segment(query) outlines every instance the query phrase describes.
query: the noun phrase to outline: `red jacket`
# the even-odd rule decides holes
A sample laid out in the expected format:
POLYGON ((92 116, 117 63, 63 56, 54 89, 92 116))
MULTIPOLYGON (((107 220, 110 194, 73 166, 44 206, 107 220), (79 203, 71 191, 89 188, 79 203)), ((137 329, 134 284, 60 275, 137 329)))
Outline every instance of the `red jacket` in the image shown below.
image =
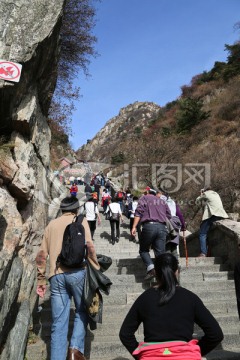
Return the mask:
POLYGON ((139 360, 161 360, 165 359, 170 360, 201 360, 201 356, 200 347, 197 345, 198 341, 194 339, 188 342, 180 341, 171 341, 159 343, 147 343, 141 342, 136 350, 131 354, 139 360))
POLYGON ((78 188, 77 185, 72 185, 70 189, 70 193, 77 193, 78 192, 78 188))

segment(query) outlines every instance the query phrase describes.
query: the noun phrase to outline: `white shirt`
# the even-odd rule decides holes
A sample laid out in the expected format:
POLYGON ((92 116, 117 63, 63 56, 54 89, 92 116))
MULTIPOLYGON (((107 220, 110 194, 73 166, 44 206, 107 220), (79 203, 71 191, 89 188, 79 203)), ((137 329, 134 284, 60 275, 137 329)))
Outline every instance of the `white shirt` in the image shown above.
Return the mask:
POLYGON ((130 217, 133 218, 134 218, 134 214, 138 204, 138 203, 139 202, 134 200, 132 203, 132 209, 133 213, 132 211, 130 217))
POLYGON ((169 208, 172 216, 176 216, 176 204, 174 200, 169 197, 168 197, 167 201, 166 201, 169 208))
POLYGON ((110 210, 112 213, 117 213, 122 214, 120 204, 116 202, 112 203, 107 207, 106 212, 108 212, 109 210, 110 207, 110 210))
POLYGON ((85 203, 86 219, 89 221, 95 221, 96 219, 96 215, 99 214, 99 210, 98 209, 97 204, 96 204, 92 201, 88 201, 85 203))

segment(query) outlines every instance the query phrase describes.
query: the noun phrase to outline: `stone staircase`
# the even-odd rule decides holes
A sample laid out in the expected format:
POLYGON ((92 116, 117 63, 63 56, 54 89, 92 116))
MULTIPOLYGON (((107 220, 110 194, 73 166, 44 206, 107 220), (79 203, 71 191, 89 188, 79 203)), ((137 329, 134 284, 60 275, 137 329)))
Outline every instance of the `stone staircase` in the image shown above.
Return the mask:
MULTIPOLYGON (((138 254, 138 245, 130 240, 128 225, 128 219, 121 227, 121 237, 119 242, 114 245, 110 244, 110 224, 102 217, 102 224, 97 229, 94 237, 97 253, 111 256, 113 262, 111 266, 105 273, 111 280, 113 284, 109 296, 103 295, 104 300, 103 313, 103 323, 98 325, 97 330, 92 331, 88 330, 86 342, 85 356, 91 360, 128 360, 133 359, 120 342, 118 335, 122 322, 131 305, 140 293, 150 286, 149 282, 142 282, 145 275, 145 268, 138 254)), ((187 269, 185 258, 180 258, 181 269, 180 278, 181 285, 195 292, 200 297, 219 322, 223 330, 225 337, 221 345, 205 357, 208 360, 240 360, 240 323, 238 318, 234 285, 232 273, 225 267, 220 258, 189 258, 187 269)), ((33 320, 33 329, 30 333, 25 360, 50 360, 49 351, 51 316, 49 294, 47 294, 40 313, 35 313, 33 320)), ((137 338, 142 341, 142 326, 138 329, 137 338)), ((195 327, 194 334, 195 338, 201 334, 201 330, 195 327)), ((73 312, 70 317, 73 318, 73 312)))

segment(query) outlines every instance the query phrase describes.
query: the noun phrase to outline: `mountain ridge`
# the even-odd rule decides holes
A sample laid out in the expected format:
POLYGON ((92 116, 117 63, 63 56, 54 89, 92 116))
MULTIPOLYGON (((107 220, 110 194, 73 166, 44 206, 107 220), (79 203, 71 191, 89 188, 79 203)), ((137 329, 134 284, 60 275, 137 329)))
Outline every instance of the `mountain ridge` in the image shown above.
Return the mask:
MULTIPOLYGON (((164 187, 178 202, 182 201, 182 206, 187 218, 192 216, 195 210, 194 201, 198 195, 201 188, 210 182, 213 189, 219 193, 228 213, 240 213, 240 148, 239 144, 240 134, 239 122, 240 114, 240 100, 239 96, 240 80, 240 42, 226 48, 229 52, 228 61, 224 63, 216 62, 214 66, 210 71, 194 76, 190 84, 182 86, 182 93, 180 97, 162 107, 150 101, 142 102, 135 102, 121 109, 118 115, 109 120, 103 128, 97 133, 95 137, 77 151, 77 157, 91 161, 109 163, 108 175, 120 179, 122 187, 126 185, 124 169, 129 168, 128 185, 132 188, 140 191, 147 185, 154 187, 164 187), (202 174, 208 168, 208 175, 202 174), (173 173, 173 165, 178 169, 173 173), (159 174, 164 168, 165 174, 159 174), (181 179, 176 178, 180 173, 181 179), (166 169, 171 165, 172 169, 166 169)), ((196 216, 196 221, 200 221, 200 217, 196 216)))
POLYGON ((152 120, 152 118, 157 116, 159 111, 161 108, 160 106, 152 102, 139 102, 137 101, 120 109, 119 114, 108 120, 105 124, 94 137, 93 139, 89 141, 78 150, 77 149, 77 154, 82 158, 86 157, 92 160, 97 158, 98 161, 104 162, 108 162, 112 159, 109 158, 109 150, 112 146, 112 144, 114 148, 127 134, 129 127, 140 127, 143 129, 147 128, 148 122, 152 120), (99 146, 103 147, 101 150, 101 158, 96 155, 99 154, 99 146), (104 149, 106 148, 106 151, 102 150, 104 149))

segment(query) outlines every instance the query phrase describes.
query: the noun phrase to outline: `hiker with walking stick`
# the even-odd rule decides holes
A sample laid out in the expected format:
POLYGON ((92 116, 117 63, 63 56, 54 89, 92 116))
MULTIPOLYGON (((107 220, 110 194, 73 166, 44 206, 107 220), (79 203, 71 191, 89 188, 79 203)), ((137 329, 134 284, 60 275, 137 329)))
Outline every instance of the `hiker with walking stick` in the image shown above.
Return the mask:
POLYGON ((188 268, 188 254, 187 245, 186 241, 185 230, 183 230, 183 236, 184 248, 186 260, 186 268, 188 268))
POLYGON ((179 247, 180 231, 183 231, 185 234, 186 226, 185 221, 183 215, 179 206, 170 196, 167 192, 160 188, 155 195, 164 201, 165 201, 169 208, 171 213, 171 217, 170 219, 166 219, 166 224, 168 231, 168 233, 166 241, 166 252, 172 253, 178 260, 179 256, 179 247))

